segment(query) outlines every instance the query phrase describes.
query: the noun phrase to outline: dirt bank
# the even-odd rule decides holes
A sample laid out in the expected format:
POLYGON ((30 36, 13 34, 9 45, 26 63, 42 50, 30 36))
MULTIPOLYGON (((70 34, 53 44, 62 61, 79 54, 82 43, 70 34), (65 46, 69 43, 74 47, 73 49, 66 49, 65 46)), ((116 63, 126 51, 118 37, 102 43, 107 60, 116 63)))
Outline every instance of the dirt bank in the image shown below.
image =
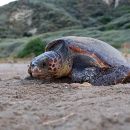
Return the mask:
POLYGON ((34 80, 30 80, 24 79, 27 75, 27 64, 0 64, 0 130, 130 130, 130 84, 122 85, 120 84, 115 86, 101 87, 92 86, 86 83, 82 84, 55 83, 55 82, 48 83, 43 81, 34 80))

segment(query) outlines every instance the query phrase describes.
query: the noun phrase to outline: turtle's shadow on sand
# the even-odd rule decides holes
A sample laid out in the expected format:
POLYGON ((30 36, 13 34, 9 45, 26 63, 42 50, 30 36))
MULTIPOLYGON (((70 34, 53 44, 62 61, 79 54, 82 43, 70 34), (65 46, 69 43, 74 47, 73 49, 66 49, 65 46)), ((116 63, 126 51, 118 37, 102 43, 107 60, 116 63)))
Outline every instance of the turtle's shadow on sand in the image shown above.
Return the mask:
MULTIPOLYGON (((28 76, 26 77, 20 81, 24 84, 28 84, 32 83, 35 84, 33 83, 38 84, 50 84, 55 83, 56 84, 65 83, 69 84, 74 83, 76 82, 74 82, 68 77, 63 77, 58 79, 54 78, 56 79, 39 79, 28 76)), ((130 83, 130 80, 125 80, 127 81, 122 84, 125 84, 130 83)))
POLYGON ((44 84, 57 83, 69 83, 67 84, 73 83, 71 79, 67 77, 65 77, 57 79, 39 79, 28 76, 29 77, 26 77, 22 80, 26 82, 27 81, 29 81, 37 83, 44 84))

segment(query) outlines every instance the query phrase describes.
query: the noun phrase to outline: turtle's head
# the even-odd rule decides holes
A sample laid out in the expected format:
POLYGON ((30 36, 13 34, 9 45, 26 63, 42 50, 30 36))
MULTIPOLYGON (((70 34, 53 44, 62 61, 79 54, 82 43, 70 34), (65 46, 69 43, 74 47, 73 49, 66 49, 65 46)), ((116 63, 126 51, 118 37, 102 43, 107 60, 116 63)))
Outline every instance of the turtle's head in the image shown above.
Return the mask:
POLYGON ((54 77, 58 77, 59 70, 60 70, 62 65, 61 65, 62 63, 61 56, 56 53, 57 52, 51 51, 47 51, 49 52, 46 52, 34 58, 31 62, 29 67, 28 72, 32 77, 43 79, 54 77))

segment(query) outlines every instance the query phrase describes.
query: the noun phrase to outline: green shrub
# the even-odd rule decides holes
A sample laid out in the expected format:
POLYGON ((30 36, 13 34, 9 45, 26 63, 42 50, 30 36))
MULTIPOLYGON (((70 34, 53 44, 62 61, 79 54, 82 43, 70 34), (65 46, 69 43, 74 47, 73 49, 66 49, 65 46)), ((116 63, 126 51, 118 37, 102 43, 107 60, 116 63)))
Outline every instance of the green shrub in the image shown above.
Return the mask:
POLYGON ((102 24, 106 24, 110 22, 112 19, 111 17, 107 16, 101 16, 103 17, 99 18, 99 20, 102 24))
POLYGON ((119 49, 121 48, 121 44, 120 44, 115 43, 111 44, 114 48, 119 49))
POLYGON ((34 38, 36 39, 33 39, 27 43, 25 47, 22 49, 24 50, 22 50, 18 53, 18 57, 21 58, 28 56, 32 54, 34 54, 36 56, 44 52, 46 43, 44 42, 39 38, 34 38))
POLYGON ((126 24, 121 28, 126 29, 130 29, 130 23, 128 23, 126 24))

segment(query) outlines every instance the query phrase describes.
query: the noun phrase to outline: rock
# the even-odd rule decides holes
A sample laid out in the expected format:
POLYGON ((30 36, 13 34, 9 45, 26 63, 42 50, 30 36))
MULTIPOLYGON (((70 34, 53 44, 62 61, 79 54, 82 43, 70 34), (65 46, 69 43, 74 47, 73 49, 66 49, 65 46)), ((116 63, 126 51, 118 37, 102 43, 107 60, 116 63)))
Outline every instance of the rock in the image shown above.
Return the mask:
POLYGON ((21 77, 17 75, 12 78, 15 79, 20 80, 21 78, 21 77))

